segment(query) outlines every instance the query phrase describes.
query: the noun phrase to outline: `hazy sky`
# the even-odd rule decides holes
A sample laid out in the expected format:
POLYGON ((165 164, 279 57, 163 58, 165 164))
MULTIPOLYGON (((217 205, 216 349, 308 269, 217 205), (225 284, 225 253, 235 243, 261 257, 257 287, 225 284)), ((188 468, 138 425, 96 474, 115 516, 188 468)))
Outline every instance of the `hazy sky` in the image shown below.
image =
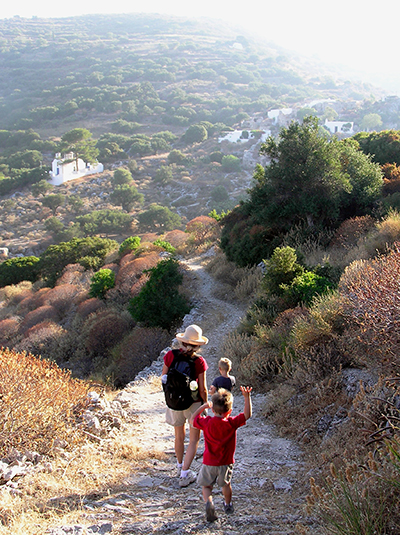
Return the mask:
POLYGON ((261 2, 242 2, 222 0, 202 0, 195 2, 176 0, 148 0, 147 2, 134 0, 71 0, 67 2, 43 0, 16 0, 9 2, 1 2, 0 18, 9 18, 15 15, 26 17, 67 17, 77 15, 95 13, 125 13, 140 12, 168 14, 194 17, 206 16, 235 23, 290 50, 294 50, 302 54, 315 55, 324 61, 342 64, 358 71, 362 70, 371 73, 376 73, 376 85, 380 85, 380 73, 398 71, 400 81, 398 28, 400 13, 400 0, 383 0, 371 3, 364 0, 272 0, 265 0, 261 2))

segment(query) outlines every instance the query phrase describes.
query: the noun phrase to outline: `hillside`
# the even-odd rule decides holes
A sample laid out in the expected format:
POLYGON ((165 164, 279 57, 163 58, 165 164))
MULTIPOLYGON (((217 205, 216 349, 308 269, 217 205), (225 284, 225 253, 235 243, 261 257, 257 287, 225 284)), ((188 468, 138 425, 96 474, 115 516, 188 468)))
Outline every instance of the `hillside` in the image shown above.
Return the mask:
POLYGON ((326 65, 322 76, 320 66, 290 55, 267 41, 260 41, 249 36, 237 35, 237 30, 215 21, 131 14, 127 15, 96 15, 59 19, 16 19, 0 20, 0 63, 4 76, 0 89, 2 100, 2 128, 31 126, 45 137, 55 137, 82 121, 97 136, 112 131, 111 123, 118 117, 137 122, 149 133, 163 124, 185 126, 199 120, 224 123, 229 126, 240 121, 241 115, 262 113, 269 109, 303 105, 312 100, 332 97, 350 107, 373 93, 378 97, 384 93, 377 88, 327 75, 330 69, 326 65), (137 84, 143 84, 144 93, 137 90, 137 84))
MULTIPOLYGON (((336 72, 330 74, 329 66, 312 63, 278 48, 271 43, 236 33, 236 29, 211 20, 193 20, 145 15, 99 15, 56 19, 9 19, 0 21, 0 65, 3 75, 0 85, 0 171, 1 247, 8 247, 10 254, 40 254, 50 242, 61 241, 49 220, 53 213, 42 204, 44 193, 32 192, 31 185, 46 177, 55 153, 60 150, 60 138, 75 128, 84 128, 92 134, 99 160, 106 167, 103 174, 54 187, 50 194, 61 193, 67 198, 55 215, 66 231, 82 215, 98 210, 122 208, 111 201, 113 171, 122 166, 132 169, 135 188, 144 196, 144 204, 128 210, 133 224, 127 233, 141 233, 136 223, 138 214, 155 203, 169 208, 182 218, 179 228, 184 229, 187 222, 214 209, 219 213, 229 210, 246 197, 256 165, 267 162, 259 153, 261 143, 268 134, 276 135, 281 127, 307 113, 317 114, 321 124, 334 118, 359 130, 366 115, 380 116, 381 128, 398 128, 399 101, 397 97, 385 98, 382 91, 367 84, 343 78, 336 72), (78 198, 79 208, 71 203, 78 198)), ((121 242, 126 233, 117 237, 121 242)))

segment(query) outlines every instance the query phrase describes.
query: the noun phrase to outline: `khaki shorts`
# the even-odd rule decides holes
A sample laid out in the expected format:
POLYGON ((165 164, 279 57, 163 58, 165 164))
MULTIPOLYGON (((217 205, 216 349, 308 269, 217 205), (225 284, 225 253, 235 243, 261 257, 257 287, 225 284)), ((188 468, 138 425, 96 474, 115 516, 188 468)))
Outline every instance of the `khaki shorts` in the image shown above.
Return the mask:
POLYGON ((197 410, 202 404, 202 402, 195 402, 187 409, 182 411, 178 411, 171 409, 167 406, 166 413, 166 423, 175 427, 179 427, 185 424, 197 410))
POLYGON ((233 470, 233 464, 220 466, 212 466, 203 464, 198 475, 197 479, 197 483, 201 486, 205 486, 207 487, 212 486, 216 483, 221 487, 228 485, 231 482, 233 470))

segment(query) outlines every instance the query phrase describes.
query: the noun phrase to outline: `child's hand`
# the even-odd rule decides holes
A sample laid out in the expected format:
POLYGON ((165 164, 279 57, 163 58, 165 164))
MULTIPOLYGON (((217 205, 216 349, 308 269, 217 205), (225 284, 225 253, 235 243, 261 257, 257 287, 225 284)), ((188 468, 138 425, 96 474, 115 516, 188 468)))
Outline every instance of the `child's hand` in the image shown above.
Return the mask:
POLYGON ((216 387, 213 385, 211 385, 209 389, 209 394, 212 395, 216 392, 216 387))
POLYGON ((252 390, 252 387, 246 386, 247 387, 241 386, 240 385, 240 389, 244 397, 250 397, 250 394, 252 390))

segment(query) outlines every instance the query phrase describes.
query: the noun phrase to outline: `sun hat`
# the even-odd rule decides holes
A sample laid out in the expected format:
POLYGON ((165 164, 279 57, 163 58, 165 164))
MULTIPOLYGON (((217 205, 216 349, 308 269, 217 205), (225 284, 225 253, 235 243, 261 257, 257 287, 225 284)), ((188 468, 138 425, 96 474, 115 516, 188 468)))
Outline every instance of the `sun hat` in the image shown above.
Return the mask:
POLYGON ((195 325, 191 325, 186 328, 184 333, 177 333, 176 336, 177 339, 182 342, 185 342, 191 345, 204 345, 208 343, 208 339, 202 335, 202 330, 199 326, 195 325))

